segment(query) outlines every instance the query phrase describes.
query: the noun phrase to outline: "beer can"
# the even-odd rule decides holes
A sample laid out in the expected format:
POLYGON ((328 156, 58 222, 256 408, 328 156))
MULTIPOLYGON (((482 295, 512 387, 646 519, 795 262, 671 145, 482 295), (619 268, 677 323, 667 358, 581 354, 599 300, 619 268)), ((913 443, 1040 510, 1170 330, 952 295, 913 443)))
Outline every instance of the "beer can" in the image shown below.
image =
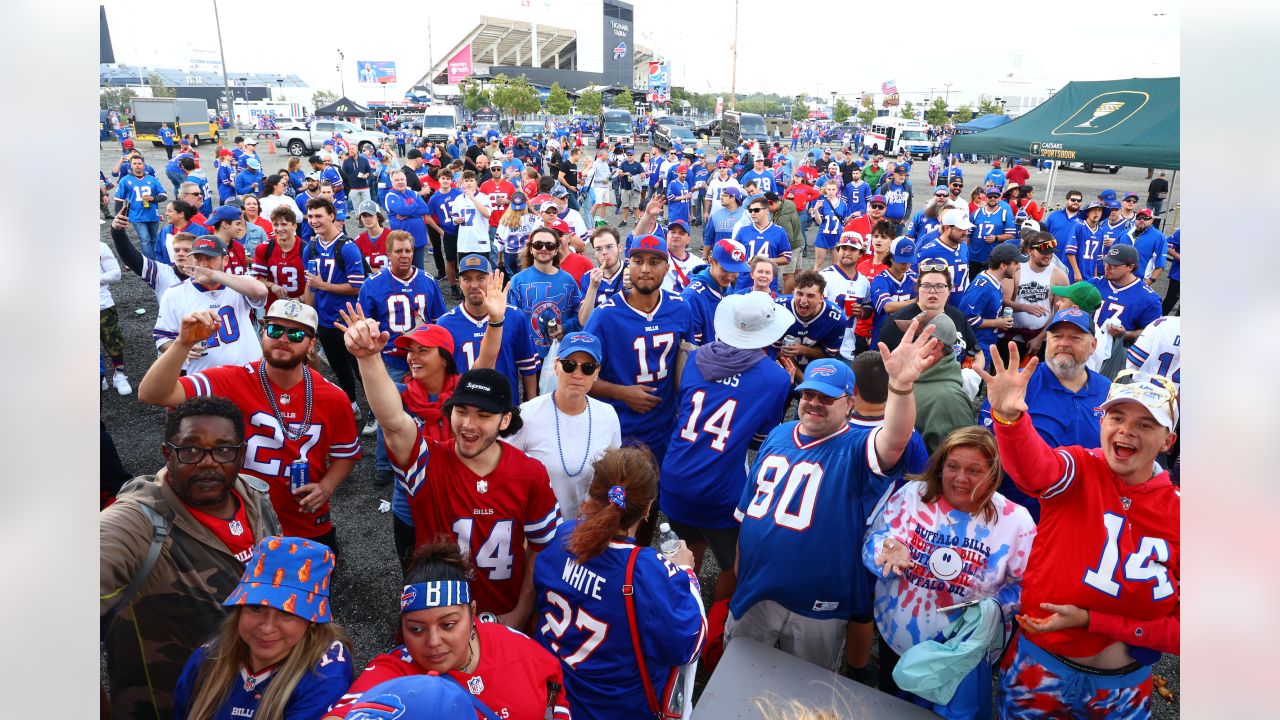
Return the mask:
POLYGON ((1014 312, 1013 308, 1009 307, 1004 307, 1002 310, 1002 317, 1006 318, 1010 318, 1013 316, 1014 312))
POLYGON ((308 463, 304 460, 297 460, 289 464, 288 468, 291 491, 296 491, 309 483, 309 470, 308 463))
POLYGON ((320 272, 320 260, 317 258, 313 258, 307 261, 307 272, 312 275, 319 276, 320 272))

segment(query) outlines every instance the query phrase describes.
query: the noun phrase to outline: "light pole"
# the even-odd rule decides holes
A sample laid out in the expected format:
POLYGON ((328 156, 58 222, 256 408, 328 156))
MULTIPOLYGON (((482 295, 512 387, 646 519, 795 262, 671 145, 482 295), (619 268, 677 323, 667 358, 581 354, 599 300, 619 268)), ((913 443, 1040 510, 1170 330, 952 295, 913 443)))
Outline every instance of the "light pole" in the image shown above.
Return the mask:
POLYGON ((951 90, 952 84, 950 83, 944 83, 944 87, 946 90, 945 100, 949 107, 949 94, 951 90))
POLYGON ((218 39, 221 68, 224 84, 224 98, 227 104, 229 117, 232 123, 235 123, 234 102, 234 96, 230 88, 226 69, 225 56, 220 28, 220 20, 218 10, 217 0, 213 0, 213 6, 215 17, 215 22, 218 39))
POLYGON ((343 75, 343 62, 345 58, 343 51, 338 49, 339 61, 336 67, 339 75, 340 83, 340 88, 342 97, 345 97, 345 79, 343 75))
POLYGON ((735 0, 734 27, 734 39, 732 49, 731 92, 730 103, 730 110, 736 110, 736 68, 738 49, 739 8, 739 1, 735 0))
POLYGON ((832 99, 831 104, 831 119, 834 120, 835 118, 836 107, 838 91, 832 90, 830 94, 832 99))

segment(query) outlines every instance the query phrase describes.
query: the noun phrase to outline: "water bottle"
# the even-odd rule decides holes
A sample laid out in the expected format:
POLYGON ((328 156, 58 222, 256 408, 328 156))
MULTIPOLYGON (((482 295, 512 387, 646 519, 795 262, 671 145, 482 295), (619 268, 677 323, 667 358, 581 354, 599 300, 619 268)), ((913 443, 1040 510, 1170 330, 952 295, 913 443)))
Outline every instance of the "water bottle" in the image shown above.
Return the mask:
POLYGON ((658 545, 661 553, 669 559, 679 550, 679 546, 680 540, 678 536, 671 528, 669 523, 664 522, 659 525, 658 545))

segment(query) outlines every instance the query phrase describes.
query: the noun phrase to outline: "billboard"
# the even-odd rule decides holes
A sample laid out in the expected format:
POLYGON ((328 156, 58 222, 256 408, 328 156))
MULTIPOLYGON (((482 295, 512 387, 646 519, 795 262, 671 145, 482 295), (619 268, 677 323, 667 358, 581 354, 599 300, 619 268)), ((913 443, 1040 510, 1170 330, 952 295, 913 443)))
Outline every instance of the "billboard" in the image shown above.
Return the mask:
POLYGON ((631 82, 634 58, 633 22, 612 17, 606 14, 603 18, 603 45, 602 72, 607 83, 629 87, 631 82))
POLYGON ((648 101, 652 103, 662 104, 670 102, 669 68, 665 62, 651 61, 648 65, 648 83, 649 91, 647 95, 648 101))
POLYGON ((369 61, 357 61, 358 79, 360 84, 380 84, 395 83, 397 79, 395 61, 369 61))
POLYGON ((455 85, 470 76, 473 72, 472 65, 472 60, 471 45, 468 43, 451 58, 447 61, 447 83, 451 85, 455 85))

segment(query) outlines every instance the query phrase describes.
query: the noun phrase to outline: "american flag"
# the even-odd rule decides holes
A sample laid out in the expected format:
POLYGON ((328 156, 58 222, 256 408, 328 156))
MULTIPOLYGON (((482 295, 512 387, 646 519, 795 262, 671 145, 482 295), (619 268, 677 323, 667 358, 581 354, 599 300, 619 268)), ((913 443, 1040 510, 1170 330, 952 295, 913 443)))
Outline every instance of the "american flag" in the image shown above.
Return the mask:
POLYGON ((887 95, 897 94, 896 81, 890 80, 882 83, 882 92, 887 95))

